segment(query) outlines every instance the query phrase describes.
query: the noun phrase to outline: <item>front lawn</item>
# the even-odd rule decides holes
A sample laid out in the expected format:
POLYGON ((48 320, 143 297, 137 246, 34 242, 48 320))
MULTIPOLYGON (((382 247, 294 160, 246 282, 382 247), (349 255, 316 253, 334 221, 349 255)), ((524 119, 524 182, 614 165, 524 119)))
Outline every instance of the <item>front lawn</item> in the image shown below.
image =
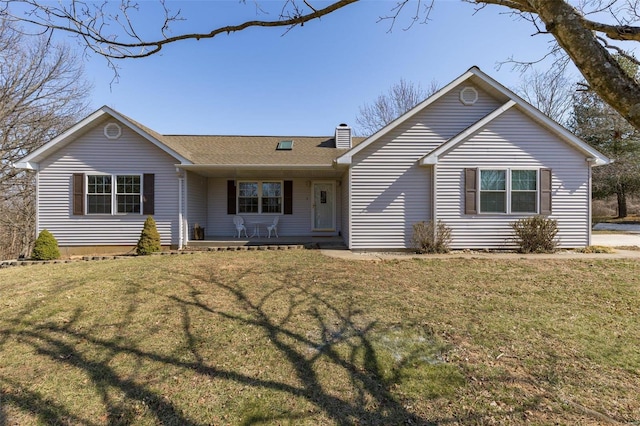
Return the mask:
POLYGON ((375 262, 339 260, 325 257, 316 251, 218 252, 7 268, 0 271, 0 425, 59 424, 237 425, 276 424, 511 424, 516 423, 569 424, 640 423, 640 263, 634 260, 436 259, 375 262))

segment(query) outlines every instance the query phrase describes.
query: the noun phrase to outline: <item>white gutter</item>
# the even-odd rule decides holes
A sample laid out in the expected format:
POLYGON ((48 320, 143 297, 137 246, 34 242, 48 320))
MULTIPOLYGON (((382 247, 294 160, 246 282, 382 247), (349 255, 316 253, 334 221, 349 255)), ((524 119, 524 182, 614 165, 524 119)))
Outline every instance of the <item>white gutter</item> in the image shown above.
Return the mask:
POLYGON ((240 164, 202 164, 192 165, 176 164, 175 167, 185 170, 191 170, 195 171, 202 170, 209 170, 213 169, 220 170, 231 169, 262 170, 335 170, 334 164, 325 164, 321 165, 317 164, 240 164))

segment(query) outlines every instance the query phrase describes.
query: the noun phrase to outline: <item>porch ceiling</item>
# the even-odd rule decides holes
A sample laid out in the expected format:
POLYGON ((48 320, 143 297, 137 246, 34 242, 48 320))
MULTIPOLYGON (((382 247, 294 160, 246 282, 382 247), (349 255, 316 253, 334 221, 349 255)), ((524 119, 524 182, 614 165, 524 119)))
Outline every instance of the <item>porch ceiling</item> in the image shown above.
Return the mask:
POLYGON ((315 165, 304 168, 296 167, 290 167, 279 165, 254 167, 248 166, 190 165, 188 166, 180 165, 176 167, 193 172, 205 177, 222 178, 227 178, 231 177, 236 178, 300 178, 337 179, 342 177, 347 170, 344 168, 336 168, 329 166, 319 166, 315 165))

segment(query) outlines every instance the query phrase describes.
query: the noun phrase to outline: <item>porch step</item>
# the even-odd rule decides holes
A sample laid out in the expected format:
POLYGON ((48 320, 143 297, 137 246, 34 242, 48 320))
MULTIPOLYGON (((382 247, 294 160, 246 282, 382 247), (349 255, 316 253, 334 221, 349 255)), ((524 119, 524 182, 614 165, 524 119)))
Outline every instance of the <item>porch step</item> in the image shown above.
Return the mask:
POLYGON ((343 239, 339 237, 283 237, 270 239, 266 238, 238 239, 233 239, 222 237, 208 237, 204 240, 189 241, 184 249, 189 250, 211 251, 226 250, 270 250, 303 249, 346 249, 343 239))

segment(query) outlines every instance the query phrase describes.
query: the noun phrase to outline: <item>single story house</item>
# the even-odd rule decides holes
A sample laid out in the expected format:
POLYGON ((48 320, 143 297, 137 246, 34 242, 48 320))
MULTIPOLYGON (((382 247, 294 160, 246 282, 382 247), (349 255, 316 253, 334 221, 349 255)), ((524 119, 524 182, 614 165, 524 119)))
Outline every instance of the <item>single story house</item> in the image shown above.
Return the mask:
POLYGON ((354 138, 348 125, 339 125, 331 137, 297 137, 162 135, 106 106, 101 108, 25 158, 15 166, 37 171, 37 231, 49 229, 67 251, 98 246, 120 247, 136 245, 146 216, 154 215, 163 245, 181 248, 190 244, 196 223, 205 229, 205 238, 236 238, 235 215, 259 228, 279 217, 278 238, 325 236, 340 238, 351 250, 395 250, 411 248, 413 224, 422 221, 442 221, 451 229, 452 249, 498 249, 514 247, 511 223, 520 218, 540 214, 557 220, 559 246, 569 248, 589 246, 591 234, 591 167, 609 163, 609 159, 474 66, 438 92, 368 138, 354 138))

